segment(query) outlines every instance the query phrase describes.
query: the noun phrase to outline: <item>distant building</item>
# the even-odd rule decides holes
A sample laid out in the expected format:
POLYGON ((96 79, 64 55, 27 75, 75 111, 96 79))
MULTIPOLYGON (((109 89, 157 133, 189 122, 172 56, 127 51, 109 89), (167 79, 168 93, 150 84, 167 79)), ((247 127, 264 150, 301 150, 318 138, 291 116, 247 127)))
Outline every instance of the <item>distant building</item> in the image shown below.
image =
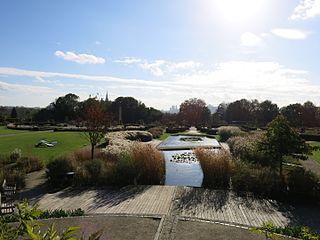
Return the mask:
POLYGON ((177 105, 173 105, 173 107, 172 105, 168 112, 172 114, 180 112, 179 111, 179 107, 178 109, 177 105))

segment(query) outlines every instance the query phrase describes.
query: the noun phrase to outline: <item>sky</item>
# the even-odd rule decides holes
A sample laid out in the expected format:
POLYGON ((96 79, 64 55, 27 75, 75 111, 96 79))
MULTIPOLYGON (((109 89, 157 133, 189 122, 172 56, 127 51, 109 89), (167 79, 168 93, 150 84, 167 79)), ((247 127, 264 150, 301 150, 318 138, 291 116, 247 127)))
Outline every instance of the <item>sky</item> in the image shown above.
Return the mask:
POLYGON ((1 0, 0 5, 0 105, 13 106, 45 107, 59 97, 71 92, 79 96, 82 101, 90 96, 105 97, 107 91, 111 100, 121 96, 131 96, 150 106, 160 109, 168 109, 173 105, 178 105, 185 100, 194 97, 203 99, 208 104, 216 106, 222 102, 230 102, 242 98, 264 100, 268 99, 282 106, 292 103, 310 101, 320 106, 320 0, 134 0, 54 0, 30 0, 26 1, 10 0, 1 0))

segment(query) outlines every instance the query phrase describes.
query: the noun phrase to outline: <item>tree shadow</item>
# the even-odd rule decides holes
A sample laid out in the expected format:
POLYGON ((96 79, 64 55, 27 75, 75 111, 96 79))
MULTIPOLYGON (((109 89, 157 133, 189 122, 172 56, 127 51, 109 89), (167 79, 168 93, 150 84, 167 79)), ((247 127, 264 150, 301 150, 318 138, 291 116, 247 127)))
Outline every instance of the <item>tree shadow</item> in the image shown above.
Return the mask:
POLYGON ((307 226, 313 231, 320 233, 320 207, 318 204, 310 203, 312 204, 304 203, 291 203, 290 205, 286 204, 279 204, 279 206, 278 211, 282 213, 288 220, 288 225, 293 226, 307 226))
POLYGON ((198 206, 201 206, 201 208, 210 209, 217 211, 221 210, 226 204, 228 202, 230 194, 229 191, 221 190, 215 190, 200 188, 189 188, 183 187, 185 188, 179 188, 179 195, 180 195, 179 199, 178 208, 179 208, 192 214, 196 214, 197 212, 198 206))
POLYGON ((43 196, 47 193, 48 193, 49 189, 46 182, 44 182, 32 188, 20 191, 17 195, 17 200, 19 201, 28 200, 29 203, 35 203, 43 196))
MULTIPOLYGON (((128 200, 136 198, 139 195, 144 194, 142 193, 146 191, 152 186, 146 185, 141 185, 137 186, 128 186, 120 188, 113 187, 99 188, 79 188, 75 189, 73 188, 69 188, 57 193, 56 197, 63 199, 64 198, 73 198, 92 191, 95 193, 90 197, 93 198, 93 203, 88 206, 87 211, 93 211, 102 207, 113 207, 118 205, 128 200)), ((80 199, 86 201, 86 200, 87 199, 80 199)), ((87 200, 90 201, 90 199, 87 200)))
POLYGON ((286 218, 286 224, 290 226, 305 226, 309 227, 313 231, 320 232, 320 208, 319 204, 307 202, 293 202, 292 200, 288 201, 282 201, 269 199, 259 198, 250 195, 244 196, 235 196, 233 197, 236 204, 244 206, 249 210, 253 210, 256 212, 260 212, 264 213, 269 214, 277 212, 285 218, 286 218))

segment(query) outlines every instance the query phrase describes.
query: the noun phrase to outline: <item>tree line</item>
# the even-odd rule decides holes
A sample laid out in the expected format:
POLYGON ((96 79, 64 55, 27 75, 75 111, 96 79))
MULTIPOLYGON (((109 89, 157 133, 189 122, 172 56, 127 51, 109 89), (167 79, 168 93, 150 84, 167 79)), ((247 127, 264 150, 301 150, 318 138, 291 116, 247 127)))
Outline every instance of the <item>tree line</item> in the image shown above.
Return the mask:
POLYGON ((75 123, 84 117, 86 108, 91 101, 95 101, 99 103, 104 111, 110 114, 112 120, 111 124, 147 124, 156 123, 166 125, 181 125, 185 126, 198 125, 206 126, 234 124, 238 124, 263 127, 261 126, 265 126, 280 114, 286 117, 292 127, 320 127, 320 107, 309 101, 302 104, 298 103, 292 104, 279 108, 278 105, 269 100, 262 101, 242 99, 227 103, 221 103, 213 114, 210 111, 207 104, 201 99, 193 98, 185 100, 180 106, 178 114, 164 113, 152 107, 146 107, 146 105, 132 97, 119 97, 112 101, 107 99, 89 98, 83 101, 79 101, 79 96, 70 93, 64 96, 61 96, 44 108, 6 107, 0 107, 0 122, 13 121, 21 121, 43 123, 75 123))
POLYGON ((0 107, 0 121, 19 121, 43 123, 75 123, 84 118, 87 112, 87 108, 93 101, 99 104, 103 111, 112 116, 112 122, 115 124, 121 123, 122 124, 147 124, 159 121, 161 120, 163 113, 155 108, 148 107, 143 103, 131 97, 119 97, 113 101, 106 99, 99 99, 96 97, 91 97, 81 102, 79 96, 72 93, 70 93, 64 96, 61 96, 44 108, 34 108, 12 107, 0 107))
POLYGON ((263 127, 265 126, 279 115, 283 115, 288 121, 292 127, 320 127, 320 107, 315 106, 313 102, 308 101, 303 104, 298 103, 292 104, 279 108, 278 105, 269 100, 262 101, 242 99, 227 103, 221 103, 213 114, 211 114, 206 103, 202 99, 193 98, 183 102, 180 106, 179 112, 176 114, 164 114, 162 121, 169 125, 179 124, 182 125, 194 125, 198 126, 200 125, 209 127, 216 125, 229 125, 231 124, 246 125, 258 127, 263 127))

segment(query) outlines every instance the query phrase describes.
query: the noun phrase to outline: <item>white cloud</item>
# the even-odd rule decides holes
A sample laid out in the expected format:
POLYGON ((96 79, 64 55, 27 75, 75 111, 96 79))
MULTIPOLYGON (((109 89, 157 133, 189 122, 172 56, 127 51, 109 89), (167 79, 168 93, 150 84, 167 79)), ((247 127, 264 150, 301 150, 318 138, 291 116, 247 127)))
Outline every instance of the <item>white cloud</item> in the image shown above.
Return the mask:
POLYGON ((260 44, 262 40, 260 37, 255 34, 254 34, 250 32, 246 32, 241 35, 241 45, 248 47, 254 47, 260 44))
MULTIPOLYGON (((76 74, 35 71, 31 71, 13 68, 0 68, 0 75, 16 76, 33 77, 33 78, 40 77, 45 80, 59 77, 65 91, 82 92, 84 96, 87 91, 94 92, 96 88, 101 87, 105 89, 112 89, 112 94, 116 96, 133 96, 152 106, 159 108, 165 108, 170 105, 182 103, 182 101, 191 97, 199 97, 204 99, 207 103, 218 104, 223 101, 233 101, 242 98, 255 99, 262 100, 269 99, 281 105, 309 100, 319 104, 320 86, 309 81, 308 78, 308 72, 303 70, 290 68, 275 62, 228 61, 230 62, 222 62, 214 66, 203 68, 190 72, 184 72, 177 74, 168 75, 165 79, 149 80, 118 78, 109 76, 84 75, 76 74), (85 81, 84 83, 91 87, 83 86, 80 90, 80 85, 67 87, 68 79, 85 81), (87 81, 93 81, 97 83, 85 83, 87 81), (166 99, 163 101, 159 99, 166 99)), ((7 83, 0 83, 0 89, 6 90, 19 88, 22 91, 28 91, 24 88, 31 87, 22 85, 9 88, 7 83)), ((38 91, 45 91, 48 89, 37 88, 38 91)), ((53 100, 51 98, 48 103, 53 100)))
POLYGON ((142 62, 142 59, 130 57, 124 57, 124 58, 112 61, 116 63, 129 64, 133 64, 142 62))
POLYGON ((96 46, 97 45, 101 45, 102 43, 99 41, 95 41, 96 46))
POLYGON ((170 73, 174 72, 187 70, 191 72, 193 70, 202 66, 200 63, 192 61, 172 62, 171 61, 161 60, 150 61, 143 59, 130 57, 126 57, 119 60, 115 60, 116 63, 129 64, 135 65, 140 68, 149 72, 153 75, 158 77, 170 73))
POLYGON ((310 34, 311 33, 303 30, 290 28, 278 28, 276 29, 272 29, 271 32, 275 35, 282 38, 296 40, 302 40, 307 38, 310 34))
POLYGON ((320 0, 302 0, 298 6, 296 6, 291 16, 290 17, 291 20, 294 20, 299 19, 304 20, 308 19, 313 18, 320 15, 320 0))
POLYGON ((105 63, 105 59, 101 57, 93 56, 95 55, 85 54, 78 54, 69 51, 65 53, 61 51, 56 51, 54 55, 65 60, 75 62, 81 64, 101 64, 105 63))
POLYGON ((191 71, 196 68, 198 68, 202 66, 203 65, 197 62, 191 61, 185 61, 183 62, 166 62, 166 65, 169 71, 172 72, 182 70, 187 70, 191 71))
POLYGON ((164 75, 164 71, 163 71, 162 67, 166 62, 163 60, 157 60, 151 63, 145 62, 138 65, 143 69, 148 71, 152 74, 156 76, 160 76, 164 75))
POLYGON ((160 86, 164 83, 153 81, 142 80, 136 79, 128 79, 120 78, 109 76, 101 75, 103 76, 95 75, 88 75, 74 74, 54 72, 49 72, 37 71, 27 70, 15 68, 10 68, 0 67, 0 75, 17 76, 29 77, 38 79, 41 78, 44 80, 48 78, 57 78, 76 79, 86 81, 107 82, 121 84, 140 84, 145 86, 148 85, 153 85, 160 86))
POLYGON ((21 92, 26 93, 24 92, 33 93, 47 93, 52 92, 52 89, 45 87, 35 86, 31 85, 19 84, 13 84, 5 82, 1 82, 0 80, 0 91, 14 91, 21 92))
POLYGON ((187 86, 195 92, 203 93, 209 97, 214 94, 211 101, 215 98, 221 101, 231 101, 242 98, 246 98, 251 99, 256 98, 260 100, 270 99, 283 105, 294 102, 300 102, 309 99, 317 102, 317 96, 320 92, 320 87, 310 83, 307 79, 307 72, 302 70, 290 69, 276 62, 242 62, 236 61, 234 62, 226 62, 218 64, 214 69, 205 73, 186 76, 181 75, 174 80, 175 84, 179 83, 187 86))

